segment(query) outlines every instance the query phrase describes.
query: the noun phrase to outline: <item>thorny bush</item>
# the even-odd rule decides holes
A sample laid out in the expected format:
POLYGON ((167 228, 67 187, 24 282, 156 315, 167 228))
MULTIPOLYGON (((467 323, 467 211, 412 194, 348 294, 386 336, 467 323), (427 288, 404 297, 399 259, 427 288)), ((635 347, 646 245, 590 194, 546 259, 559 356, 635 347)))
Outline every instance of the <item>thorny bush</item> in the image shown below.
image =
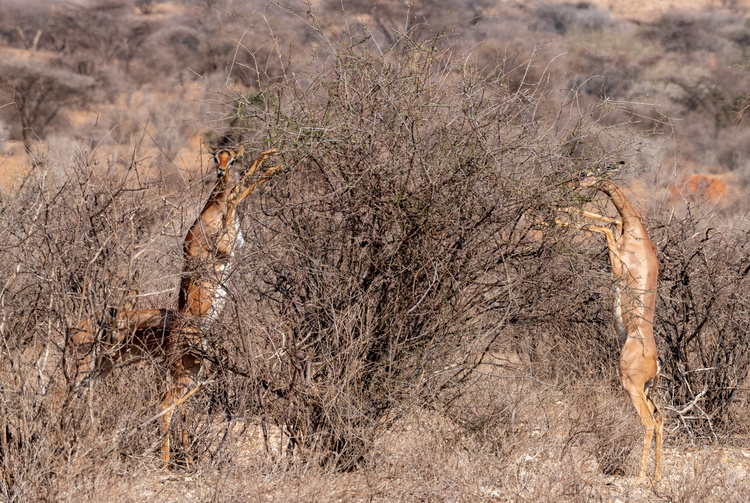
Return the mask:
MULTIPOLYGON (((232 124, 256 151, 279 146, 291 174, 276 179, 247 202, 242 224, 248 246, 236 254, 227 285, 231 301, 208 335, 209 385, 189 406, 210 413, 218 410, 233 422, 259 416, 280 426, 302 455, 348 469, 365 459, 376 433, 417 405, 452 414, 480 364, 491 358, 502 342, 514 341, 535 374, 565 388, 581 377, 607 378, 618 393, 617 344, 611 329, 609 268, 603 242, 550 224, 558 209, 588 201, 566 184, 583 170, 616 176, 603 168, 636 152, 627 117, 609 103, 585 104, 573 94, 564 111, 551 105, 561 101, 546 78, 507 85, 503 77, 487 77, 435 41, 418 44, 406 39, 383 54, 364 44, 322 46, 317 74, 282 78, 259 94, 233 97, 238 105, 232 124)), ((148 179, 141 163, 96 165, 84 154, 62 170, 41 165, 14 194, 3 194, 0 215, 0 304, 3 490, 7 499, 53 498, 54 460, 65 463, 79 456, 118 458, 124 452, 153 452, 158 442, 155 425, 144 436, 137 427, 157 409, 160 398, 146 372, 124 386, 98 393, 78 388, 66 348, 67 328, 88 315, 104 328, 133 288, 150 299, 145 307, 174 307, 180 243, 206 195, 170 193, 163 180, 148 179), (118 393, 116 401, 100 400, 107 393, 118 393)), ((683 221, 673 220, 652 232, 663 265, 656 328, 668 384, 659 392, 677 413, 695 401, 718 429, 728 426, 748 354, 739 320, 745 314, 746 236, 738 235, 732 248, 709 232, 704 240, 683 221)), ((202 427, 191 430, 201 459, 223 460, 233 428, 218 436, 204 415, 202 427)), ((693 431, 697 421, 676 414, 693 431)), ((478 424, 465 416, 461 424, 478 424)))
MULTIPOLYGON (((257 271, 255 322, 266 330, 265 357, 252 360, 262 391, 278 401, 278 417, 294 443, 323 454, 345 469, 362 459, 376 431, 416 404, 440 408, 461 394, 461 386, 506 329, 538 327, 544 319, 560 324, 560 312, 576 311, 577 302, 562 306, 548 301, 548 290, 569 294, 568 283, 550 275, 561 256, 558 231, 540 232, 538 225, 560 206, 574 205, 575 199, 565 184, 585 166, 603 166, 630 145, 603 131, 591 117, 608 113, 594 106, 585 117, 563 118, 546 103, 551 91, 539 82, 522 83, 511 91, 502 79, 485 79, 479 70, 452 58, 437 39, 382 54, 357 46, 332 46, 333 54, 317 75, 280 82, 262 98, 238 99, 248 130, 266 129, 273 143, 281 145, 294 174, 270 192, 266 203, 276 214, 255 239, 265 251, 253 265, 257 271), (604 148, 608 141, 618 148, 604 148)), ((558 276, 571 276, 563 265, 558 276)))
POLYGON ((717 439, 718 435, 744 428, 743 421, 735 422, 737 414, 744 413, 743 400, 739 399, 748 377, 750 350, 746 321, 750 313, 750 299, 747 295, 750 267, 747 233, 731 229, 718 229, 709 227, 691 212, 680 218, 672 218, 654 229, 654 241, 660 253, 659 300, 656 307, 655 330, 662 341, 661 354, 668 407, 677 417, 685 435, 717 439))

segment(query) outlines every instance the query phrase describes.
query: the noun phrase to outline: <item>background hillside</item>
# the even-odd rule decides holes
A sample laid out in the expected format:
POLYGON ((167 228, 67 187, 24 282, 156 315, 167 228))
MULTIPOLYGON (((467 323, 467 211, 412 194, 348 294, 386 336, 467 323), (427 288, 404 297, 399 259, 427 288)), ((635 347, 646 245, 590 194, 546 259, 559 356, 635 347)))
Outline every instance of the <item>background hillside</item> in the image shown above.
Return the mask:
POLYGON ((131 0, 58 2, 7 0, 0 9, 0 341, 1 495, 7 501, 167 500, 412 501, 744 500, 747 490, 749 409, 747 400, 750 245, 747 222, 750 136, 750 2, 733 1, 647 2, 345 1, 292 2, 131 0), (272 146, 291 171, 262 187, 244 207, 241 224, 248 246, 238 251, 227 286, 230 302, 208 336, 206 388, 189 403, 185 425, 196 461, 176 449, 174 471, 162 471, 158 458, 159 430, 154 421, 167 373, 160 363, 129 366, 80 385, 67 329, 88 317, 105 329, 133 289, 141 307, 174 307, 183 238, 216 179, 204 145, 241 145, 249 151, 241 166, 272 146), (666 417, 665 480, 650 487, 635 484, 643 429, 619 382, 617 341, 612 330, 612 287, 604 240, 552 224, 560 211, 573 205, 614 215, 606 200, 569 184, 583 173, 616 180, 643 214, 661 261, 655 327, 663 371, 656 397, 666 417))
MULTIPOLYGON (((257 93, 261 86, 308 73, 322 56, 308 16, 299 6, 258 2, 40 2, 7 1, 0 18, 3 57, 1 115, 5 156, 2 183, 7 189, 22 166, 29 164, 20 142, 41 157, 64 157, 71 142, 102 155, 130 158, 135 144, 141 163, 172 177, 199 165, 199 142, 210 130, 213 139, 224 134, 231 121, 234 94, 257 93)), ((579 2, 450 2, 445 4, 384 2, 328 2, 310 5, 321 24, 351 40, 369 35, 382 51, 406 31, 423 41, 441 32, 453 52, 470 54, 467 62, 486 72, 534 82, 543 74, 559 86, 561 103, 572 89, 583 99, 607 98, 612 104, 625 103, 638 114, 632 128, 654 134, 635 169, 649 190, 640 195, 657 204, 676 204, 684 200, 721 199, 718 210, 735 214, 744 211, 741 195, 748 181, 743 146, 747 131, 747 27, 744 2, 680 2, 678 7, 671 2, 579 2), (690 181, 693 174, 710 176, 690 181)))

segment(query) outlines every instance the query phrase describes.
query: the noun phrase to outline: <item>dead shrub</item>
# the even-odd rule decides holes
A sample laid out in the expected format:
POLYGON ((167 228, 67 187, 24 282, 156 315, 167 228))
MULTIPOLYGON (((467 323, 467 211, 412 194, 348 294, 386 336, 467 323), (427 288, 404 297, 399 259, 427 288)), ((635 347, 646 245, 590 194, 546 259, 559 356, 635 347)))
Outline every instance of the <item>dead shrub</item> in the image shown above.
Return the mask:
POLYGON ((749 307, 745 287, 750 269, 747 265, 747 235, 726 229, 713 229, 701 223, 691 212, 682 218, 675 218, 656 228, 653 239, 660 252, 660 293, 656 308, 655 329, 660 339, 664 381, 670 410, 677 415, 683 433, 691 437, 705 437, 716 439, 737 427, 731 408, 747 380, 750 351, 745 326, 740 320, 745 319, 749 307))
POLYGON ((92 156, 81 152, 72 165, 58 171, 41 167, 30 171, 16 194, 3 197, 0 219, 5 234, 0 249, 4 287, 0 295, 3 356, 0 369, 3 394, 2 457, 5 480, 4 493, 10 501, 55 499, 56 473, 66 473, 67 461, 80 455, 89 456, 94 464, 81 469, 103 468, 121 452, 118 447, 139 439, 147 441, 150 436, 136 435, 138 423, 153 409, 155 391, 147 392, 156 381, 141 372, 122 382, 116 390, 104 385, 99 393, 86 394, 79 390, 75 360, 68 349, 69 328, 85 317, 93 317, 97 326, 108 327, 128 290, 157 291, 163 272, 159 265, 169 253, 154 256, 150 246, 159 240, 161 221, 169 219, 169 205, 156 196, 160 191, 158 181, 137 176, 137 168, 124 171, 113 165, 97 166, 92 156))
POLYGON ((590 390, 584 389, 574 392, 567 398, 572 402, 569 418, 569 428, 561 456, 573 455, 592 455, 596 459, 598 470, 605 475, 630 475, 636 472, 642 444, 642 426, 630 403, 626 393, 611 386, 592 385, 590 390))
MULTIPOLYGON (((242 224, 248 247, 237 252, 227 285, 231 302, 208 335, 206 391, 189 404, 193 418, 187 425, 200 468, 228 469, 253 424, 278 427, 278 452, 289 452, 289 465, 321 461, 342 470, 379 463, 373 451, 381 432, 418 410, 441 420, 442 458, 470 465, 460 449, 479 446, 498 470, 513 471, 506 483, 520 495, 552 494, 571 498, 588 496, 592 487, 576 471, 597 469, 607 474, 628 473, 641 428, 620 388, 617 366, 619 348, 611 327, 611 282, 604 242, 551 224, 559 209, 591 202, 565 184, 581 172, 599 168, 603 178, 621 174, 605 168, 628 154, 636 139, 607 117, 614 105, 583 107, 575 90, 565 93, 575 105, 561 113, 544 69, 530 78, 483 73, 445 50, 441 42, 417 44, 406 38, 381 55, 368 45, 334 42, 322 36, 318 73, 278 80, 274 73, 258 79, 260 92, 233 96, 232 131, 256 149, 279 145, 291 173, 262 188, 245 209, 242 224), (593 383, 600 387, 596 395, 579 391, 593 383), (553 477, 542 477, 543 469, 557 470, 553 477)), ((178 245, 202 198, 163 193, 162 179, 145 179, 138 163, 117 167, 83 155, 65 169, 33 172, 17 194, 3 197, 2 228, 10 229, 0 248, 0 271, 8 280, 2 295, 3 374, 5 433, 3 458, 7 499, 54 498, 56 486, 46 467, 55 460, 91 459, 81 477, 153 455, 157 427, 139 425, 156 410, 163 367, 130 368, 78 390, 65 346, 66 327, 86 315, 106 330, 130 287, 156 293, 148 307, 169 307, 179 267, 178 245)), ((672 422, 693 437, 731 433, 748 362, 743 329, 746 236, 705 233, 699 221, 674 219, 651 229, 663 264, 656 326, 665 369, 659 398, 672 422)), ((420 469, 426 480, 438 479, 443 472, 426 459, 420 469)), ((412 458, 425 457, 426 446, 417 446, 412 458)), ((181 145, 163 136, 169 151, 181 145)))
POLYGON ((542 284, 562 297, 566 286, 546 275, 559 252, 552 243, 561 235, 537 233, 530 212, 542 218, 567 200, 563 183, 585 163, 599 164, 602 143, 594 136, 595 124, 584 119, 561 131, 546 130, 544 115, 536 116, 524 105, 532 99, 542 111, 546 90, 540 85, 515 93, 467 67, 457 68, 448 61, 437 43, 375 56, 360 46, 339 46, 330 41, 337 64, 322 69, 303 94, 282 83, 252 102, 240 102, 244 116, 267 129, 272 140, 285 145, 284 156, 293 173, 268 193, 256 224, 259 254, 253 264, 256 277, 248 283, 258 307, 239 310, 239 324, 257 329, 255 368, 249 370, 243 358, 236 364, 255 376, 267 400, 278 403, 267 410, 301 448, 319 452, 342 468, 354 467, 367 452, 374 434, 416 403, 434 406, 461 393, 459 388, 505 328, 560 320, 559 306, 549 302, 542 284), (479 354, 467 351, 477 334, 486 334, 479 354), (582 146, 577 161, 568 156, 570 140, 582 146), (254 318, 243 318, 243 312, 254 312, 254 318))

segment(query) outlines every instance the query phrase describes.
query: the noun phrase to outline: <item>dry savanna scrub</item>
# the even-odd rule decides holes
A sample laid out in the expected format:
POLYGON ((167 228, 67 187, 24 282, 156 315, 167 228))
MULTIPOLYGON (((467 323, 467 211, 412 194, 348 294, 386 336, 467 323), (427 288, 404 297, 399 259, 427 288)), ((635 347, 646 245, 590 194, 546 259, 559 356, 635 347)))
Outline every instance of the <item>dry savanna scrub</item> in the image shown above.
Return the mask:
MULTIPOLYGON (((391 2, 378 11, 354 1, 350 11, 323 1, 311 15, 274 4, 207 7, 196 2, 123 2, 109 10, 80 5, 30 12, 17 2, 9 8, 28 24, 20 30, 0 18, 0 37, 12 52, 33 52, 37 66, 0 79, 0 92, 36 93, 33 70, 50 79, 49 94, 36 97, 50 115, 22 116, 33 108, 0 107, 1 133, 16 150, 5 157, 18 167, 0 194, 0 497, 4 501, 256 501, 578 501, 592 499, 632 501, 741 500, 748 491, 747 399, 748 237, 740 199, 704 206, 692 195, 665 202, 683 176, 661 159, 705 172, 700 145, 662 147, 688 134, 713 141, 738 185, 746 179, 742 157, 731 155, 734 134, 747 126, 740 45, 744 27, 720 13, 684 19, 679 13, 634 25, 593 5, 494 6, 456 2, 460 12, 478 9, 475 22, 438 30, 453 15, 424 4, 407 13, 391 2), (174 415, 172 436, 186 432, 187 450, 174 441, 172 471, 162 470, 158 413, 168 382, 168 367, 157 357, 81 380, 69 329, 88 317, 95 323, 97 352, 118 350, 108 335, 133 291, 140 309, 175 309, 183 263, 182 242, 215 183, 215 169, 204 152, 206 144, 245 148, 238 172, 271 147, 290 172, 274 177, 241 204, 239 220, 246 247, 235 250, 224 281, 227 303, 205 335, 203 388, 184 404, 185 422, 174 415), (654 397, 665 415, 664 478, 657 484, 636 484, 644 430, 619 380, 619 342, 612 328, 613 283, 604 239, 555 222, 569 207, 617 216, 608 199, 570 183, 585 175, 617 182, 640 212, 660 263, 654 325, 663 374, 654 397), (684 63, 715 47, 716 72, 703 73, 684 63), (569 60, 548 41, 551 32, 576 46, 569 60), (603 26, 615 37, 598 52, 580 48, 601 38, 603 26), (701 28, 693 45, 683 44, 685 23, 701 28), (83 29, 84 19, 106 28, 118 13, 117 31, 83 29), (81 80, 74 93, 62 85, 71 71, 81 80), (494 8, 505 15, 481 17, 494 8)), ((743 187, 734 184, 721 197, 732 197, 743 187)))

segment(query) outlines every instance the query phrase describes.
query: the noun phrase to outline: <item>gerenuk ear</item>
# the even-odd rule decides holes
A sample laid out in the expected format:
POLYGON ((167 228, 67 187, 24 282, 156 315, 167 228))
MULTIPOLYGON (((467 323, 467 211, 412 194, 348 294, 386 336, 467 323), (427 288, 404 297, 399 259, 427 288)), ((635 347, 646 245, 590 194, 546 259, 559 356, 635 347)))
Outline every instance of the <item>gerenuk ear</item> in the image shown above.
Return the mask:
POLYGON ((244 152, 244 146, 242 145, 241 144, 235 153, 235 157, 237 157, 241 156, 244 152))
POLYGON ((221 150, 217 147, 216 148, 209 146, 207 146, 207 150, 210 154, 215 155, 221 150))

